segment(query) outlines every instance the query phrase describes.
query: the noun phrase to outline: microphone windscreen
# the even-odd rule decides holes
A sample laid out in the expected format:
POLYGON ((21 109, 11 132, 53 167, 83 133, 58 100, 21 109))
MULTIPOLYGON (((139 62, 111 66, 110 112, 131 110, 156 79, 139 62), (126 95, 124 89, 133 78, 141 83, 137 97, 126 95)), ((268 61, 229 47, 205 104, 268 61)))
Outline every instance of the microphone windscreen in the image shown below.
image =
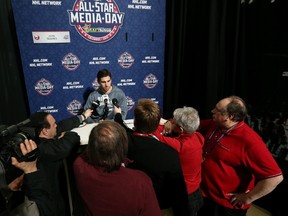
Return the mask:
POLYGON ((115 98, 113 98, 112 101, 113 105, 117 107, 118 109, 120 107, 118 103, 118 100, 115 98))
POLYGON ((96 101, 94 101, 91 103, 95 106, 99 106, 99 104, 100 104, 98 100, 96 101))
POLYGON ((31 122, 31 120, 29 118, 17 124, 18 127, 23 126, 31 122))
POLYGON ((92 104, 92 109, 94 109, 98 108, 100 104, 99 100, 95 101, 93 101, 92 104))

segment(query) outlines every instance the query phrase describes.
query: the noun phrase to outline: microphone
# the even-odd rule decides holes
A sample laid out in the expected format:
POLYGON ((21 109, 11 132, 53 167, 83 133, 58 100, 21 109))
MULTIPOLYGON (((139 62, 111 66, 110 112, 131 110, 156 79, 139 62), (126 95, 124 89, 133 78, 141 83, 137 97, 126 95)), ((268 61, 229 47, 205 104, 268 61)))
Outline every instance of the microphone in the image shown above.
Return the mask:
POLYGON ((91 105, 92 108, 90 108, 94 110, 99 107, 100 103, 100 101, 98 100, 94 101, 93 101, 91 105))
POLYGON ((105 105, 103 110, 103 114, 101 119, 105 120, 106 119, 109 112, 108 104, 108 100, 106 97, 104 100, 105 105))
POLYGON ((13 134, 17 132, 18 130, 18 129, 17 125, 14 125, 7 127, 5 130, 1 131, 0 137, 1 135, 3 137, 8 135, 9 134, 13 134))
POLYGON ((115 98, 113 98, 112 101, 113 105, 117 107, 118 109, 120 107, 117 99, 115 98))
POLYGON ((19 127, 23 126, 30 122, 31 120, 29 119, 27 119, 21 122, 16 125, 12 125, 6 128, 5 130, 1 131, 0 136, 7 136, 9 134, 13 134, 17 132, 19 127))
POLYGON ((94 101, 93 101, 91 105, 91 108, 89 108, 93 110, 91 117, 94 118, 95 118, 100 115, 99 114, 97 111, 97 109, 100 105, 100 101, 98 100, 94 101))

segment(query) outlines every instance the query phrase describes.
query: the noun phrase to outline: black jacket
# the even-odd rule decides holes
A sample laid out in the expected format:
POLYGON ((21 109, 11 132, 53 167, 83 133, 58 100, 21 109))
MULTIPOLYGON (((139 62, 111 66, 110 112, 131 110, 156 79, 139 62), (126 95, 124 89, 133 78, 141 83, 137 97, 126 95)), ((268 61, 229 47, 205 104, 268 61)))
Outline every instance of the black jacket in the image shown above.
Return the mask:
POLYGON ((49 185, 47 179, 45 179, 44 172, 40 171, 35 172, 27 174, 24 175, 24 179, 22 189, 27 197, 31 200, 36 202, 39 212, 41 216, 51 216, 56 215, 55 209, 53 209, 53 200, 49 190, 48 192, 49 185))
POLYGON ((49 183, 49 189, 52 193, 54 204, 54 209, 56 209, 57 214, 54 215, 65 216, 65 209, 67 212, 67 207, 65 208, 65 204, 64 200, 67 199, 67 188, 65 172, 63 165, 63 160, 67 158, 80 144, 80 139, 79 135, 75 132, 71 132, 70 130, 79 126, 80 122, 79 117, 75 116, 70 118, 63 120, 57 123, 57 132, 59 136, 62 132, 66 132, 64 136, 60 139, 56 138, 53 139, 39 138, 38 146, 39 148, 39 157, 37 161, 37 165, 39 169, 43 171, 49 183))
POLYGON ((16 207, 23 202, 25 194, 31 201, 36 201, 40 216, 52 216, 56 215, 56 211, 53 207, 53 203, 51 194, 49 190, 49 185, 42 171, 38 170, 38 171, 23 175, 24 177, 23 184, 20 191, 9 191, 5 196, 8 200, 7 204, 3 196, 0 196, 0 216, 9 216, 12 214, 8 213, 16 207))

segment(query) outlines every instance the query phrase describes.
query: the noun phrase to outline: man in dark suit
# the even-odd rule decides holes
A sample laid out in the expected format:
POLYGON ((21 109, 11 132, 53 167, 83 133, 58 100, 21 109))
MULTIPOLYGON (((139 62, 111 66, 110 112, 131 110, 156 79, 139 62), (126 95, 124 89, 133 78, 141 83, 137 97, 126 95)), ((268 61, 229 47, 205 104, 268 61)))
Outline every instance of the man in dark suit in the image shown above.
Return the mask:
POLYGON ((36 143, 38 144, 39 152, 39 156, 37 162, 37 167, 44 172, 47 179, 49 183, 49 189, 53 196, 54 203, 57 215, 62 216, 68 214, 67 210, 67 206, 65 204, 66 197, 64 193, 67 186, 66 187, 66 182, 63 182, 63 171, 64 169, 63 164, 63 160, 69 157, 74 150, 77 150, 80 144, 80 138, 77 133, 70 130, 77 127, 82 123, 89 117, 90 117, 93 110, 87 109, 83 114, 64 119, 56 123, 55 119, 50 113, 44 112, 39 112, 33 113, 30 117, 31 122, 27 125, 36 129, 36 143))

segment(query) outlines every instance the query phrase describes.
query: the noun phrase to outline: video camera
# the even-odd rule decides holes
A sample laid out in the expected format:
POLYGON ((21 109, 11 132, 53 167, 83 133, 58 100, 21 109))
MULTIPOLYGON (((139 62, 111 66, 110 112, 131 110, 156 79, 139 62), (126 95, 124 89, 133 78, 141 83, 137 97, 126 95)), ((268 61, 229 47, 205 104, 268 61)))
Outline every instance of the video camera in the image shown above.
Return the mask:
MULTIPOLYGON (((12 166, 13 167, 11 164, 11 157, 15 157, 19 162, 26 161, 33 161, 37 159, 38 155, 38 148, 37 148, 25 155, 23 155, 21 150, 20 147, 20 143, 24 143, 25 139, 31 139, 35 141, 36 137, 36 135, 35 128, 27 127, 23 126, 31 121, 28 119, 16 125, 14 125, 7 127, 3 125, 0 126, 0 166, 1 164, 3 168, 4 167, 6 174, 12 166)), ((0 173, 2 176, 3 174, 4 173, 0 173)))

